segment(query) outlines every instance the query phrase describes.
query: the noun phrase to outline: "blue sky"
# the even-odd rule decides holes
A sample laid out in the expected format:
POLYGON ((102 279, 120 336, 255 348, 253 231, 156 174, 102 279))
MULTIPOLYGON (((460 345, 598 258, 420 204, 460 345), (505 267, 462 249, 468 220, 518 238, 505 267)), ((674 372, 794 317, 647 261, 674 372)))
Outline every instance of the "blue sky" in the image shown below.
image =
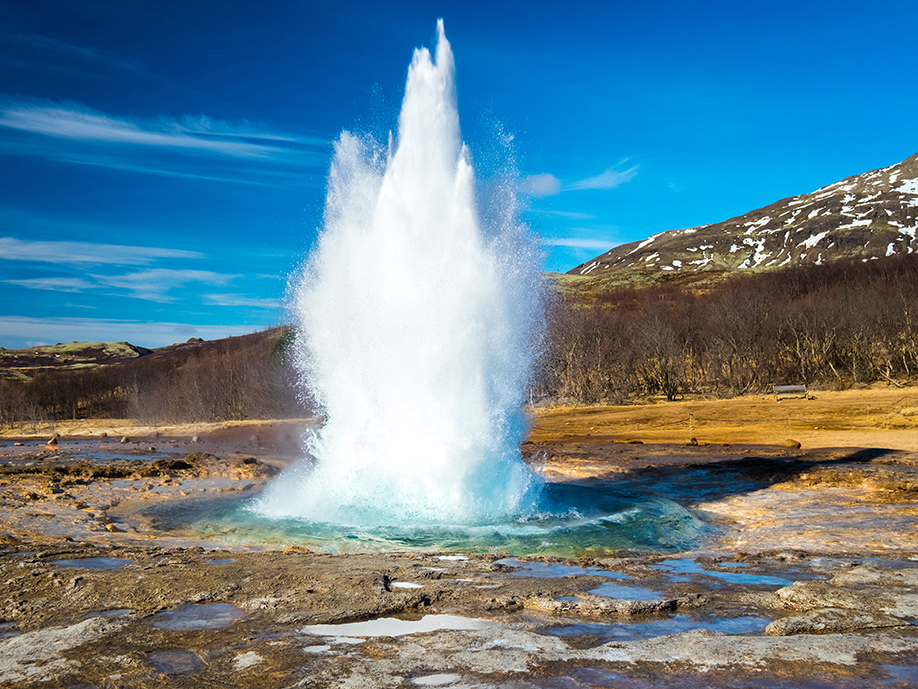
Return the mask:
POLYGON ((442 17, 456 57, 460 119, 479 177, 485 181, 507 168, 500 140, 511 133, 525 222, 543 237, 547 270, 564 271, 613 246, 668 229, 715 222, 869 169, 893 164, 918 151, 915 38, 918 4, 911 2, 636 3, 632 2, 325 2, 201 0, 34 2, 0 0, 0 347, 78 340, 127 340, 144 346, 244 333, 284 322, 285 282, 317 237, 332 143, 343 128, 384 138, 393 128, 413 48, 434 43, 436 18, 442 17))

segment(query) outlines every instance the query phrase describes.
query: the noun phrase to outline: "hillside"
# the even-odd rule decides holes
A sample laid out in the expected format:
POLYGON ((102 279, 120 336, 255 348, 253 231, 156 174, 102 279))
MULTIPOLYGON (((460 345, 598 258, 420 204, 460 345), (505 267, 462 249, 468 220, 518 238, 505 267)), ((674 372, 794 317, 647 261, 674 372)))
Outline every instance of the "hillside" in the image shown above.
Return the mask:
POLYGON ((151 354, 152 350, 125 342, 104 343, 100 342, 71 342, 13 350, 0 347, 0 378, 24 379, 29 378, 40 371, 51 369, 58 370, 68 370, 84 368, 124 361, 151 354))
POLYGON ((0 379, 28 380, 42 373, 54 373, 97 368, 101 366, 134 364, 151 368, 171 363, 178 366, 191 356, 200 357, 218 350, 255 346, 271 351, 287 334, 290 328, 280 327, 245 335, 210 341, 195 337, 186 341, 152 349, 125 342, 79 342, 61 343, 13 350, 0 347, 0 379))
POLYGON ((671 400, 687 394, 731 395, 767 391, 771 384, 804 384, 837 389, 881 383, 898 388, 918 381, 918 334, 913 319, 918 310, 918 253, 906 253, 865 261, 853 258, 788 266, 780 269, 734 271, 732 279, 698 289, 684 289, 684 283, 665 281, 639 288, 597 289, 575 293, 564 284, 564 298, 555 301, 549 319, 548 346, 542 365, 537 393, 547 400, 567 400, 580 403, 621 402, 661 395, 671 400))
POLYGON ((595 278, 591 281, 609 285, 644 284, 677 279, 692 281, 716 278, 742 271, 756 271, 805 265, 818 265, 841 259, 870 259, 918 251, 918 158, 916 153, 901 163, 850 177, 810 193, 783 199, 765 207, 719 223, 658 233, 645 240, 619 246, 572 269, 567 275, 595 278))
POLYGON ((287 352, 293 334, 287 326, 209 342, 194 338, 189 341, 151 350, 124 343, 73 343, 19 350, 0 350, 0 428, 16 428, 46 420, 128 416, 160 421, 220 421, 230 419, 279 417, 302 412, 302 407, 295 398, 287 352))

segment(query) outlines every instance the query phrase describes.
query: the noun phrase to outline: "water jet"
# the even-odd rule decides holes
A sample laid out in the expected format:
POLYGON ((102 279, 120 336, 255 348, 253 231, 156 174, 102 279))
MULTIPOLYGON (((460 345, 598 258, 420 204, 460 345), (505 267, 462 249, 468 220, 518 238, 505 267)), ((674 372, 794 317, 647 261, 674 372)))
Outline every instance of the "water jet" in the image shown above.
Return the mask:
MULTIPOLYGON (((416 49, 410 65, 396 133, 385 145, 345 131, 335 144, 322 226, 316 246, 292 282, 291 308, 297 324, 296 363, 304 386, 325 415, 326 423, 305 438, 305 459, 278 477, 248 509, 263 520, 242 530, 265 539, 297 536, 331 550, 408 548, 478 550, 498 548, 507 552, 596 552, 635 547, 672 547, 697 531, 699 524, 687 511, 661 498, 640 498, 590 486, 548 483, 523 461, 518 447, 527 430, 524 402, 542 340, 544 290, 537 239, 519 220, 514 185, 503 184, 488 208, 478 208, 471 154, 460 135, 452 51, 440 20, 435 51, 416 49)), ((224 513, 224 525, 206 524, 211 536, 224 538, 245 519, 224 513)))

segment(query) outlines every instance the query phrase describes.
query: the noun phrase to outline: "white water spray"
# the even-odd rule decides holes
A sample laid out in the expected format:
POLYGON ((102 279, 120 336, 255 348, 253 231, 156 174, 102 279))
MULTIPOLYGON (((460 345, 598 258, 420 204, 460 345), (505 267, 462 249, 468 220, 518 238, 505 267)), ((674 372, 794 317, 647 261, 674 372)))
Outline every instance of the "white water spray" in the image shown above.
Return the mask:
POLYGON ((498 206, 479 213, 468 150, 461 141, 455 94, 453 57, 440 20, 435 60, 425 48, 414 51, 395 140, 386 151, 345 131, 337 142, 329 179, 323 229, 294 292, 299 338, 298 362, 306 383, 326 414, 327 423, 307 440, 310 460, 279 477, 256 506, 264 516, 301 518, 314 522, 364 526, 439 524, 481 525, 516 519, 536 510, 541 484, 519 457, 518 445, 526 429, 522 406, 538 344, 537 328, 542 312, 541 278, 535 241, 516 221, 512 193, 504 194, 498 206))

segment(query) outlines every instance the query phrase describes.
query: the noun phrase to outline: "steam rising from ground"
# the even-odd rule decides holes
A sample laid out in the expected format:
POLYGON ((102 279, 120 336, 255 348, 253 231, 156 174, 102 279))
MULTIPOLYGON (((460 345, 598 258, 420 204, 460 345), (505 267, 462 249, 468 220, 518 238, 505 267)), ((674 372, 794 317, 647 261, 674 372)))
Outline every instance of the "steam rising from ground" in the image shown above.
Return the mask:
POLYGON ((482 212, 476 207, 475 181, 467 147, 461 141, 455 94, 453 56, 440 21, 435 58, 424 47, 415 51, 409 70, 396 139, 386 149, 345 131, 337 142, 329 178, 324 227, 295 290, 295 309, 299 324, 298 362, 306 384, 325 412, 328 423, 308 440, 309 459, 275 481, 258 504, 258 511, 268 516, 301 518, 314 522, 373 526, 405 524, 487 524, 537 513, 542 485, 520 458, 518 445, 526 429, 521 407, 539 344, 537 328, 543 310, 538 251, 534 239, 517 222, 512 193, 498 194, 499 204, 482 212))

